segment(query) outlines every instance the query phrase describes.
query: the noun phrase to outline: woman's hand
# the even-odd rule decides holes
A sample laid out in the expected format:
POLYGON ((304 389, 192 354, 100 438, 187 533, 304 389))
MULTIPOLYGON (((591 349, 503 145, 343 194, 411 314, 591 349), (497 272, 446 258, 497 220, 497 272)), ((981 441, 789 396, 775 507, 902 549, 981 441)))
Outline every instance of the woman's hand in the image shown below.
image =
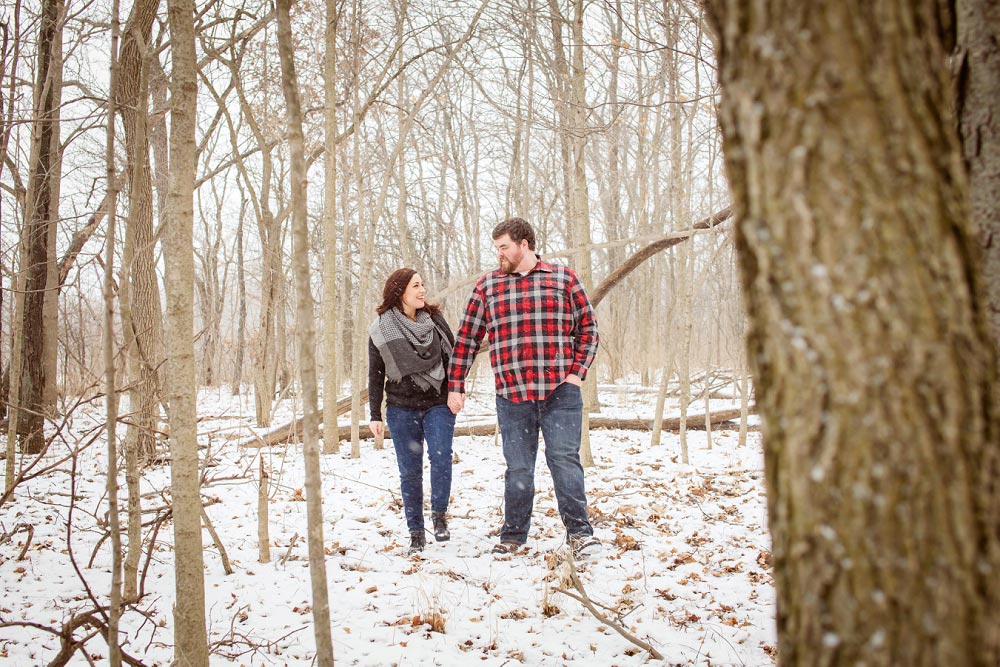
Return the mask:
POLYGON ((375 437, 383 437, 384 426, 382 421, 370 421, 370 429, 375 437))
POLYGON ((448 392, 447 405, 453 413, 457 415, 464 407, 464 394, 460 392, 448 392))

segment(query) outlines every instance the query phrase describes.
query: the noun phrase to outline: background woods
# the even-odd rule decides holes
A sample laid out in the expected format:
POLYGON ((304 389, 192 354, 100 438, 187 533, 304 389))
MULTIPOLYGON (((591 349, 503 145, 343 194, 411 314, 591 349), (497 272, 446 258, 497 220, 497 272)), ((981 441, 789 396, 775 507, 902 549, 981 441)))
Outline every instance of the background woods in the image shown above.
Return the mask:
MULTIPOLYGON (((576 266, 593 286, 654 237, 685 228, 726 204, 714 110, 714 75, 696 6, 635 2, 598 4, 584 11, 580 3, 464 4, 387 3, 383 6, 298 2, 292 7, 293 45, 302 99, 303 147, 309 184, 306 206, 318 334, 326 343, 318 358, 338 384, 353 377, 354 327, 369 320, 379 276, 404 263, 419 267, 454 319, 464 303, 467 281, 494 263, 488 233, 495 221, 518 212, 538 222, 543 252, 576 266)), ((43 415, 55 418, 55 397, 85 393, 101 372, 101 357, 90 344, 98 331, 95 292, 107 186, 99 161, 107 82, 106 4, 63 10, 22 3, 5 15, 12 33, 4 53, 4 261, 7 296, 26 295, 20 320, 17 298, 4 299, 4 368, 14 352, 22 357, 20 432, 28 434, 43 415), (20 351, 13 344, 27 321, 39 330, 58 333, 47 346, 33 336, 20 351), (32 287, 62 257, 62 291, 32 287), (59 295, 50 326, 41 328, 35 297, 59 295), (41 221, 48 231, 46 256, 29 242, 41 221), (51 206, 39 207, 44 177, 56 179, 51 206), (57 29, 69 52, 61 59, 47 33, 57 29), (61 141, 41 147, 46 128, 57 128, 61 141), (44 384, 49 397, 46 411, 31 392, 44 384), (64 100, 34 97, 53 88, 64 100), (41 10, 64 13, 48 25, 41 10), (44 350, 48 365, 31 361, 44 350), (67 80, 44 85, 55 73, 67 80), (62 169, 45 166, 58 157, 62 169), (30 281, 15 291, 13 280, 30 281)), ((236 7, 211 4, 199 9, 195 27, 198 91, 195 185, 195 338, 199 384, 252 380, 259 426, 271 424, 273 400, 289 390, 294 371, 290 161, 278 63, 277 28, 269 4, 236 7)), ((117 171, 124 186, 116 201, 123 224, 117 281, 120 344, 125 353, 129 450, 146 460, 152 455, 163 391, 162 254, 167 173, 168 80, 173 64, 162 4, 125 5, 116 102, 122 137, 117 171)), ((661 322, 672 325, 677 265, 669 253, 649 261, 627 279, 638 287, 608 301, 602 320, 607 333, 600 363, 611 380, 639 372, 646 381, 663 365, 674 336, 657 336, 661 322), (638 314, 660 311, 664 318, 638 318, 638 314)), ((739 347, 738 301, 725 234, 698 240, 689 308, 700 333, 694 342, 695 368, 733 367, 739 347)))

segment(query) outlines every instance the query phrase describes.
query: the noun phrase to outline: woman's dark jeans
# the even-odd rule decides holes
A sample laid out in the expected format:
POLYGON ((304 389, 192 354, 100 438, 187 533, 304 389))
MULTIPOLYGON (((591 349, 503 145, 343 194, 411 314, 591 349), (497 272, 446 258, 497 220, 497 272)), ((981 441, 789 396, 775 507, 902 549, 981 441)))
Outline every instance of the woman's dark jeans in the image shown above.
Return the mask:
POLYGON ((534 476, 539 430, 545 439, 545 458, 552 476, 559 512, 569 535, 593 535, 593 530, 587 515, 584 474, 579 455, 582 425, 582 394, 579 386, 563 382, 544 400, 514 402, 500 396, 496 396, 497 414, 503 440, 503 452, 507 468, 505 475, 505 519, 500 537, 501 541, 524 544, 528 534, 534 496, 534 476))
POLYGON ((423 462, 424 444, 426 440, 430 469, 431 491, 431 511, 443 513, 447 511, 450 496, 452 475, 452 451, 455 416, 446 405, 438 405, 426 410, 419 410, 390 405, 386 409, 386 418, 395 450, 400 474, 401 491, 408 530, 414 532, 424 530, 423 504, 423 462))

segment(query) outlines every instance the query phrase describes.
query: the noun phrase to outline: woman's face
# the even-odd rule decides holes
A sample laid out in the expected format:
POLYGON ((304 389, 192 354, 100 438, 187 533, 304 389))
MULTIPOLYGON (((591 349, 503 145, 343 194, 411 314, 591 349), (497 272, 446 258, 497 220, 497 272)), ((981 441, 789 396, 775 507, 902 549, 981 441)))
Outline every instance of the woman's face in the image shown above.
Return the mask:
POLYGON ((418 273, 412 276, 408 285, 401 297, 404 312, 414 312, 424 307, 425 303, 424 301, 426 293, 426 289, 421 277, 418 273))

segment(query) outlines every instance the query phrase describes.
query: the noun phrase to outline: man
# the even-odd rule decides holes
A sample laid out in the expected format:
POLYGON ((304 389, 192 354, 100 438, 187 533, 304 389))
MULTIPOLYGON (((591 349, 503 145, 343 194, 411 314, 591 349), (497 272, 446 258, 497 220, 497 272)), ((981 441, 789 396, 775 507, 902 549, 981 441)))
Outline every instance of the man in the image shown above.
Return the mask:
POLYGON ((527 541, 534 494, 534 476, 539 430, 544 435, 546 461, 551 473, 560 514, 567 529, 567 540, 577 558, 599 553, 601 547, 588 520, 583 470, 579 455, 582 420, 581 384, 596 354, 598 339, 596 320, 586 292, 574 271, 542 261, 535 253, 535 232, 522 218, 511 218, 497 225, 492 233, 500 268, 485 275, 476 284, 461 321, 450 363, 448 405, 456 414, 463 408, 465 379, 484 335, 489 334, 491 363, 495 374, 497 415, 502 435, 505 463, 505 516, 499 542, 492 551, 498 554, 513 554, 527 541))

